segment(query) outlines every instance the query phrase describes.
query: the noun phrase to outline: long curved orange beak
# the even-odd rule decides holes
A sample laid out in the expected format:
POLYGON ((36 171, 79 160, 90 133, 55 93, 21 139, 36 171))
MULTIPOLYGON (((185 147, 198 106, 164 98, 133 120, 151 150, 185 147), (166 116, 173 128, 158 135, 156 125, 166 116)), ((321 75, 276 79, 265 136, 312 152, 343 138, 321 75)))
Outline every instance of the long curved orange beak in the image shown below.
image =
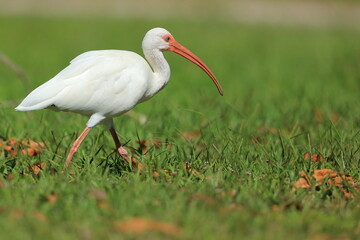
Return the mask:
POLYGON ((213 73, 211 71, 206 65, 203 61, 202 61, 194 54, 172 38, 169 42, 169 46, 167 50, 167 51, 171 51, 180 55, 192 62, 201 68, 212 80, 216 86, 221 96, 223 96, 223 92, 222 88, 220 84, 213 73))

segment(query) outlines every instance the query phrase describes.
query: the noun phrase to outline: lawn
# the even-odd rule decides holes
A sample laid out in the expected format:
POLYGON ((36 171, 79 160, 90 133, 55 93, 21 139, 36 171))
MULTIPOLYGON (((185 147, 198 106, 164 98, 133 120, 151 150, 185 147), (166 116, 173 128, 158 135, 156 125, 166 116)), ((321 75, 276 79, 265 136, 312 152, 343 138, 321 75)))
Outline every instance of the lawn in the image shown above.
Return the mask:
POLYGON ((211 20, 198 22, 174 20, 162 21, 129 21, 112 19, 8 17, 1 16, 0 21, 0 51, 18 65, 27 74, 30 90, 5 64, 0 63, 0 133, 1 139, 0 178, 0 239, 301 239, 355 239, 360 233, 359 171, 360 149, 360 33, 349 29, 316 29, 247 25, 211 20), (51 78, 66 66, 71 59, 85 51, 99 49, 124 49, 141 53, 141 42, 146 30, 159 26, 168 29, 178 41, 195 53, 211 68, 223 86, 224 96, 220 96, 210 79, 197 67, 173 53, 164 53, 172 68, 172 76, 169 85, 151 100, 137 106, 134 111, 115 119, 116 129, 126 147, 143 167, 128 166, 116 155, 110 134, 101 126, 94 128, 85 141, 68 169, 63 168, 69 147, 85 126, 86 118, 75 114, 49 111, 17 112, 13 109, 29 91, 51 78), (21 154, 22 145, 13 147, 16 155, 5 149, 12 138, 46 143, 38 155, 21 154), (331 184, 332 176, 318 182, 311 176, 314 170, 330 169, 339 173, 341 184, 331 184), (310 188, 297 188, 293 185, 299 180, 301 171, 305 172, 310 188), (345 181, 345 174, 356 183, 345 181), (317 162, 310 160, 307 156, 312 154, 317 162), (146 148, 139 141, 145 141, 146 148))

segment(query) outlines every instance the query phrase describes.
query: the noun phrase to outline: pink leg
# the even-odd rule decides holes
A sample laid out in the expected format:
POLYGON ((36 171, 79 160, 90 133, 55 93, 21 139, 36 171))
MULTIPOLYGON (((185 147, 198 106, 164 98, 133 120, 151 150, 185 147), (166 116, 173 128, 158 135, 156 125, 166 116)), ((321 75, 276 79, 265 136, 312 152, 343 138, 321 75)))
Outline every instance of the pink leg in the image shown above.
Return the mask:
POLYGON ((80 135, 74 142, 72 145, 72 146, 66 160, 65 167, 66 168, 68 167, 72 159, 74 154, 77 152, 80 145, 85 138, 87 136, 91 129, 90 127, 86 127, 80 135))
POLYGON ((121 144, 119 139, 114 128, 112 126, 109 130, 112 136, 116 146, 117 150, 121 157, 122 157, 128 162, 130 162, 130 158, 127 151, 125 149, 121 144))

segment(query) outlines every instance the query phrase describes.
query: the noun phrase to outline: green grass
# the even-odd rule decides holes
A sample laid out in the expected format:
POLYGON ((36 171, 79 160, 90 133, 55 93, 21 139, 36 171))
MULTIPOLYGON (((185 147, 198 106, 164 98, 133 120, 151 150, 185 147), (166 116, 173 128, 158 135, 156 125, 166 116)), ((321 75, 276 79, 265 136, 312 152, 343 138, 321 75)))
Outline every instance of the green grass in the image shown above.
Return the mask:
POLYGON ((126 115, 116 118, 115 123, 123 142, 136 148, 138 139, 157 139, 170 144, 171 148, 151 148, 147 154, 135 154, 148 167, 141 173, 131 171, 113 151, 114 147, 109 134, 100 126, 95 128, 84 142, 68 170, 62 171, 66 155, 71 143, 84 127, 87 119, 71 113, 58 113, 50 111, 16 112, 12 109, 27 93, 19 79, 6 67, 0 64, 0 101, 0 136, 6 138, 29 139, 46 142, 47 149, 36 157, 9 157, 2 151, 0 158, 0 172, 5 176, 13 173, 14 179, 0 179, 0 239, 281 239, 310 239, 314 237, 347 237, 354 240, 360 233, 360 215, 359 194, 350 189, 356 198, 346 199, 337 187, 323 186, 318 189, 295 190, 293 186, 302 170, 328 168, 359 178, 360 112, 360 33, 345 29, 300 29, 272 26, 250 26, 225 22, 151 21, 124 21, 108 19, 80 19, 0 17, 0 50, 23 68, 27 75, 32 89, 49 79, 66 66, 71 59, 84 51, 98 49, 126 49, 140 53, 143 34, 152 27, 161 26, 167 28, 180 42, 198 55, 216 74, 224 89, 225 97, 220 97, 210 79, 192 64, 172 53, 164 53, 172 68, 172 78, 168 86, 151 100, 136 107, 134 112, 147 116, 147 123, 141 124, 137 117, 126 115), (175 224, 183 229, 181 235, 171 236, 153 232, 138 236, 116 231, 115 222, 140 217, 175 224), (106 192, 108 208, 99 206, 92 193, 95 189, 106 192), (303 160, 305 152, 324 155, 324 161, 317 165, 303 160), (31 174, 26 167, 40 161, 46 162, 48 166, 37 175, 31 174), (161 173, 162 169, 177 171, 177 176, 153 178, 153 170, 161 173), (200 138, 185 141, 180 135, 186 131, 201 131, 200 138), (198 177, 188 173, 183 166, 187 162, 203 175, 198 177), (54 193, 58 199, 51 204, 45 197, 54 193), (280 210, 273 210, 273 206, 279 206, 280 210))

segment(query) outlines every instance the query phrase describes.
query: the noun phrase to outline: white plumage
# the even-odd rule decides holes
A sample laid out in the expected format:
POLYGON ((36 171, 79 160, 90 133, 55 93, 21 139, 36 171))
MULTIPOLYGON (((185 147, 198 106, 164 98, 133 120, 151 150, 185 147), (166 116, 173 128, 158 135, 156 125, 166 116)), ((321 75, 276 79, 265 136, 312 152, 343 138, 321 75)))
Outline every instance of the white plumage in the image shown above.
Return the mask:
MULTIPOLYGON (((146 90, 149 88, 150 81, 147 81, 153 74, 151 69, 147 63, 142 57, 135 53, 127 51, 113 50, 104 50, 100 51, 92 51, 84 53, 72 60, 70 65, 50 80, 37 88, 28 95, 15 110, 24 111, 37 110, 50 107, 65 111, 77 112, 82 114, 91 116, 96 113, 96 114, 106 118, 115 116, 123 113, 131 109, 139 102, 149 97, 146 90)), ((94 121, 86 125, 92 127, 101 122, 101 117, 97 117, 100 121, 94 121)))
POLYGON ((86 128, 73 145, 69 153, 66 163, 67 167, 80 144, 92 127, 103 122, 109 129, 113 137, 119 153, 128 161, 128 155, 126 151, 121 145, 113 128, 112 118, 132 109, 138 103, 147 100, 163 88, 170 79, 170 68, 164 57, 162 52, 168 50, 179 54, 193 62, 203 69, 211 77, 222 96, 222 89, 215 77, 206 65, 192 53, 177 42, 167 30, 160 28, 154 28, 146 33, 142 45, 146 60, 136 53, 118 50, 103 50, 86 52, 73 59, 67 67, 51 79, 31 92, 15 110, 22 111, 38 110, 46 108, 79 113, 90 117, 86 128))

